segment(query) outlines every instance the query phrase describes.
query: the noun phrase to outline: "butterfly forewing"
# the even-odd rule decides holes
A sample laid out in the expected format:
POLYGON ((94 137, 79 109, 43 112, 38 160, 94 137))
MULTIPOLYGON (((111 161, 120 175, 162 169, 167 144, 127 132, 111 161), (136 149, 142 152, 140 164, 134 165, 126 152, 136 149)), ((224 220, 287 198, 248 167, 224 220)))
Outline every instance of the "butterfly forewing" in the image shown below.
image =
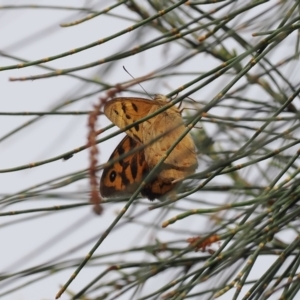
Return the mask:
MULTIPOLYGON (((141 119, 149 114, 149 111, 153 108, 154 102, 150 100, 142 98, 133 98, 119 97, 121 98, 116 98, 110 101, 105 105, 104 112, 107 117, 117 126, 122 129, 127 126, 132 124, 136 121, 141 119)), ((125 132, 138 142, 142 143, 142 139, 141 124, 137 124, 125 132)))

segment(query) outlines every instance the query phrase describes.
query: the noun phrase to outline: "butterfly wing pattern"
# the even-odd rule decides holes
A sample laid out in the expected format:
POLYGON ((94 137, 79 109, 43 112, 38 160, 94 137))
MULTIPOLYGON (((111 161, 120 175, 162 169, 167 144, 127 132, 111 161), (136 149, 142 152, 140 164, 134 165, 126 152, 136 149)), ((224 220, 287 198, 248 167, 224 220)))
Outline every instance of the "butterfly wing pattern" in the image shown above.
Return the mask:
MULTIPOLYGON (((153 101, 147 99, 141 98, 130 98, 123 97, 119 98, 116 98, 110 101, 105 105, 104 112, 107 117, 117 126, 121 129, 131 124, 148 115, 150 110, 154 106, 153 101)), ((141 124, 137 124, 125 132, 130 136, 138 142, 142 144, 142 135, 141 124)))
MULTIPOLYGON (((111 156, 110 160, 141 145, 145 145, 145 149, 140 150, 111 166, 104 169, 100 184, 100 191, 102 196, 107 197, 113 197, 132 194, 148 174, 158 163, 164 156, 166 152, 176 141, 180 135, 182 135, 186 128, 180 113, 177 107, 173 106, 142 123, 136 125, 126 131, 127 135, 116 148, 111 156), (132 163, 132 167, 128 166, 132 163)), ((141 190, 141 194, 151 200, 163 198, 168 193, 175 188, 174 180, 181 179, 194 173, 198 165, 194 143, 189 132, 175 147, 159 168, 156 173, 141 190)), ((116 125, 121 129, 151 114, 169 103, 164 95, 157 95, 154 100, 150 100, 142 98, 128 98, 122 97, 113 99, 106 104, 104 110, 105 115, 116 125)))
POLYGON ((140 145, 136 141, 128 136, 125 136, 113 152, 108 161, 116 159, 117 161, 112 165, 108 165, 104 170, 101 178, 100 185, 100 192, 102 196, 107 197, 116 197, 122 195, 127 196, 132 194, 136 189, 142 181, 144 177, 148 174, 149 170, 144 155, 144 151, 136 151, 132 154, 125 157, 125 158, 118 160, 121 155, 135 149, 140 145))

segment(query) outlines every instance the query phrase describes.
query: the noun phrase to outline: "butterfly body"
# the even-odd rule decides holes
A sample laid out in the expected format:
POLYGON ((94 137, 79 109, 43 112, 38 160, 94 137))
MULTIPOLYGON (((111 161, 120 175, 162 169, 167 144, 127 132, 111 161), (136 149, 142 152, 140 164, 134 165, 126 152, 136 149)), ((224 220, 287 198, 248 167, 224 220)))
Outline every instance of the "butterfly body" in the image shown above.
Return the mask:
MULTIPOLYGON (((145 148, 128 157, 127 159, 121 160, 110 168, 105 168, 100 183, 100 191, 102 196, 109 197, 126 193, 130 195, 143 180, 150 170, 154 168, 165 155, 167 150, 169 150, 186 129, 179 111, 174 105, 159 114, 149 119, 126 130, 127 135, 117 147, 110 159, 116 158, 120 153, 127 152, 141 145, 145 145, 145 148), (117 175, 117 180, 108 176, 110 169, 114 169, 117 175), (133 172, 136 167, 129 167, 130 162, 138 168, 139 172, 133 172), (135 161, 139 161, 138 165, 135 161)), ((188 133, 175 147, 170 154, 161 165, 155 174, 141 190, 141 194, 151 199, 160 198, 172 190, 176 185, 172 181, 183 178, 194 173, 198 165, 196 156, 194 142, 188 133)), ((169 104, 165 96, 158 95, 154 100, 150 100, 142 98, 116 98, 108 102, 105 106, 104 112, 109 119, 121 129, 153 113, 165 105, 169 104)))

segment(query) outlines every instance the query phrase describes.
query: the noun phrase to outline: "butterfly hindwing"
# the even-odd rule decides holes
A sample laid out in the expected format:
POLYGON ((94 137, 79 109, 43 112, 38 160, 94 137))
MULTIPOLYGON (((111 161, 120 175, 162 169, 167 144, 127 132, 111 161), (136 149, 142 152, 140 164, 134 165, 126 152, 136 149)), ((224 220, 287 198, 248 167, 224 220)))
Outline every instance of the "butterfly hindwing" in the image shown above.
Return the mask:
MULTIPOLYGON (((146 144, 150 143, 150 145, 145 148, 145 158, 150 169, 154 168, 165 154, 167 150, 171 148, 176 141, 183 133, 186 129, 179 110, 174 106, 161 113, 154 118, 149 119, 148 122, 144 122, 142 127, 143 137, 143 143, 146 144), (150 142, 157 139, 155 142, 150 142)), ((194 173, 198 165, 196 156, 194 143, 189 133, 175 146, 175 147, 170 155, 165 160, 161 168, 160 177, 164 180, 168 180, 172 181, 179 178, 183 178, 194 173)), ((155 106, 149 113, 155 112, 155 106)))

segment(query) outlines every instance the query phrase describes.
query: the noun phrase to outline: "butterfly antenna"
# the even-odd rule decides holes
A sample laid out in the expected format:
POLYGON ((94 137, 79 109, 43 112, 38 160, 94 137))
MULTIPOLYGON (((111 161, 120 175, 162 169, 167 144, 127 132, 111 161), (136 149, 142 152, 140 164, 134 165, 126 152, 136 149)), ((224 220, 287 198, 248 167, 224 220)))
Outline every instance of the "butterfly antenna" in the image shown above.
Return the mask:
MULTIPOLYGON (((133 79, 135 80, 137 79, 133 77, 125 67, 124 65, 123 67, 124 71, 133 79)), ((152 99, 152 98, 148 93, 142 86, 138 81, 137 83, 148 96, 152 99)))

